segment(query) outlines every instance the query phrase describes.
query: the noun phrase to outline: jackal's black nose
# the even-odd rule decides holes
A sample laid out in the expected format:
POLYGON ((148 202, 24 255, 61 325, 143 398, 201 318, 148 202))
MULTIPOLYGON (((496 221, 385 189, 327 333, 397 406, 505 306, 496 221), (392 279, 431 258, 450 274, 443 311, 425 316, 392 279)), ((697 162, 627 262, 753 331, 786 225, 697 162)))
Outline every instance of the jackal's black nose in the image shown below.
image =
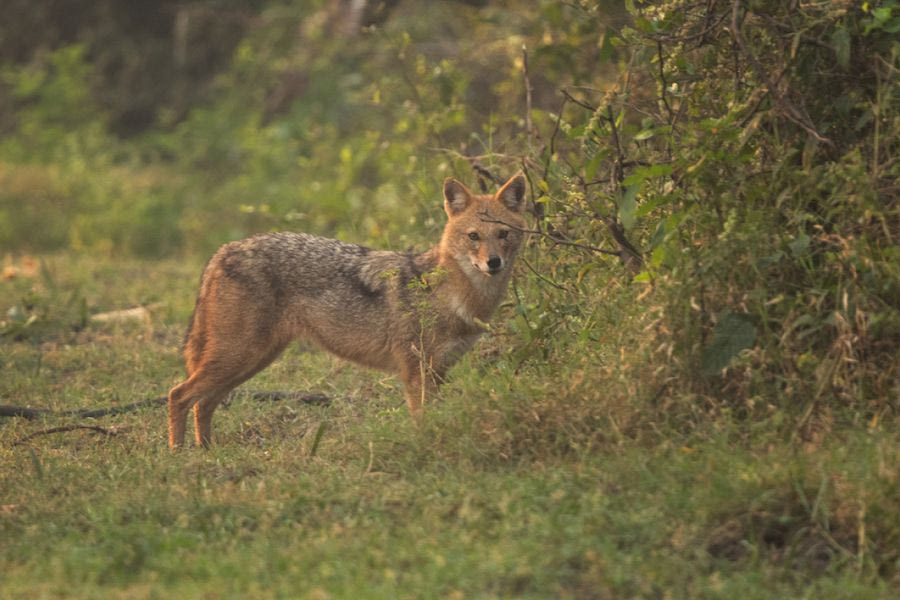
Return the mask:
POLYGON ((487 264, 488 268, 492 273, 500 270, 502 263, 502 259, 498 256, 494 255, 488 258, 487 264))

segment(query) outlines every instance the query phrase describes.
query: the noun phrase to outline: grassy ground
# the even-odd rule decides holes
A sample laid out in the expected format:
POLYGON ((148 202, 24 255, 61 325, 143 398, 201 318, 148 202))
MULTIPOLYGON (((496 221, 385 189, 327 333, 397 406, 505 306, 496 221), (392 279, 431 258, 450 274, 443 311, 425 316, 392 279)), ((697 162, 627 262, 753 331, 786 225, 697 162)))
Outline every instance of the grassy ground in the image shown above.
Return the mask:
MULTIPOLYGON (((541 361, 513 356, 501 331, 465 359, 419 429, 409 423, 396 381, 297 346, 244 388, 325 392, 334 400, 328 407, 237 398, 215 415, 213 449, 170 453, 165 446, 165 411, 161 406, 89 422, 60 418, 0 421, 0 597, 245 598, 482 598, 486 597, 579 598, 889 598, 900 588, 900 525, 897 428, 891 424, 847 422, 814 443, 802 443, 766 433, 766 426, 716 422, 688 432, 668 430, 642 408, 613 400, 602 382, 615 358, 613 339, 578 343, 565 339, 541 361), (19 445, 14 442, 38 430, 76 422, 104 426, 116 435, 80 430, 39 436, 19 445)), ((133 263, 53 257, 32 277, 0 282, 0 301, 9 334, 0 343, 0 403, 65 409, 109 406, 162 395, 182 374, 178 349, 194 296, 201 263, 133 263), (141 305, 152 307, 150 323, 85 324, 86 315, 141 305)))

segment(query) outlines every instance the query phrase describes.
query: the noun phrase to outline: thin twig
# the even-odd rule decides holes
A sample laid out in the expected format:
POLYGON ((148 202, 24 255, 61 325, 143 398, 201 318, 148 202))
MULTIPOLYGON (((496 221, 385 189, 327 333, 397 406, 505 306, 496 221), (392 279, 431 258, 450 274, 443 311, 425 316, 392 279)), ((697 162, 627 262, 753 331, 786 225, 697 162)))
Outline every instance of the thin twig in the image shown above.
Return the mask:
POLYGON ((619 246, 621 250, 617 254, 624 265, 635 272, 639 272, 643 264, 643 260, 640 251, 628 240, 623 227, 615 217, 601 217, 608 229, 619 246))
POLYGON ((560 130, 562 116, 565 106, 569 99, 569 96, 563 90, 564 97, 557 112, 557 116, 553 132, 552 132, 549 144, 549 150, 545 161, 542 180, 546 181, 548 176, 550 163, 555 152, 555 148, 556 138, 560 130))
POLYGON ((538 277, 538 279, 548 284, 557 289, 572 293, 572 290, 563 285, 556 282, 550 279, 537 271, 533 265, 523 256, 519 258, 533 274, 538 277))
POLYGON ((522 228, 509 223, 502 220, 490 218, 482 214, 481 221, 485 222, 502 224, 514 230, 524 233, 538 235, 547 238, 556 244, 574 247, 588 251, 610 255, 619 256, 620 252, 568 240, 560 237, 558 232, 552 234, 538 230, 522 228))
POLYGON ((523 157, 520 164, 520 169, 525 176, 530 192, 531 197, 533 201, 529 203, 529 209, 535 219, 538 228, 541 228, 544 216, 544 207, 542 203, 533 200, 539 197, 538 196, 535 191, 532 174, 528 162, 525 157, 523 157))
POLYGON ((741 4, 741 0, 733 0, 731 20, 731 34, 738 47, 747 58, 756 71, 758 76, 766 85, 776 102, 782 109, 782 113, 784 117, 798 125, 818 141, 834 148, 833 141, 819 133, 809 120, 790 100, 785 93, 781 93, 778 89, 777 82, 769 78, 766 70, 749 48, 746 43, 740 30, 739 20, 741 4))
POLYGON ((707 7, 707 25, 700 31, 692 34, 680 35, 675 35, 655 34, 649 37, 654 40, 670 43, 684 43, 692 41, 696 39, 700 39, 700 46, 704 43, 707 37, 711 32, 715 31, 728 16, 727 12, 718 17, 713 23, 709 17, 715 5, 715 0, 707 7))
POLYGON ((523 62, 523 72, 525 92, 525 100, 526 104, 525 113, 525 126, 528 138, 529 150, 533 145, 533 136, 532 119, 531 115, 532 111, 532 88, 529 77, 528 58, 527 47, 523 44, 522 48, 523 62))
POLYGON ((506 161, 518 161, 521 157, 519 156, 495 152, 479 155, 467 155, 463 154, 458 151, 449 148, 439 147, 428 147, 427 150, 444 154, 451 156, 455 158, 468 161, 475 160, 477 161, 498 159, 506 161))
POLYGON ((500 178, 491 171, 482 165, 477 159, 471 158, 469 161, 471 168, 474 170, 478 177, 479 186, 482 193, 488 193, 489 190, 484 180, 488 179, 494 184, 499 186, 503 183, 500 178))
POLYGON ((568 100, 592 112, 596 112, 598 108, 576 98, 570 94, 567 90, 563 89, 562 92, 568 100))
MULTIPOLYGON (((762 91, 750 110, 740 123, 740 128, 743 129, 748 125, 754 116, 759 110, 766 97, 770 95, 767 86, 762 86, 767 89, 762 91)), ((750 95, 751 98, 756 95, 759 90, 750 95)))

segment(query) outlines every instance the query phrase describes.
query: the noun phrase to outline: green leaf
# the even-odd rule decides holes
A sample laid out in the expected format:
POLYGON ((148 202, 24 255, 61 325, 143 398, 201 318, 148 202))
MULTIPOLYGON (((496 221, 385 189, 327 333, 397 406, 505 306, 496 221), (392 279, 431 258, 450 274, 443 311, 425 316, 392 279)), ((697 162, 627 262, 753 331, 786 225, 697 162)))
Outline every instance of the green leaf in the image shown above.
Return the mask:
POLYGON ((613 36, 609 30, 604 32, 600 45, 600 49, 598 57, 598 62, 605 62, 609 60, 613 53, 613 49, 612 40, 613 36))
POLYGON ((30 445, 28 448, 31 461, 33 469, 35 476, 38 480, 43 480, 44 476, 44 470, 41 463, 40 459, 37 454, 30 445))
POLYGON ((651 282, 651 278, 648 271, 644 270, 635 276, 633 279, 634 282, 647 283, 651 282))
POLYGON ((645 199, 637 210, 636 215, 639 218, 648 215, 655 209, 660 206, 667 204, 671 202, 671 198, 669 195, 661 194, 662 195, 652 196, 648 199, 645 199))
POLYGON ((598 169, 601 163, 605 157, 605 153, 598 153, 589 161, 585 167, 585 177, 588 182, 593 181, 596 175, 598 169))
POLYGON ((845 27, 841 26, 836 29, 833 34, 831 40, 832 46, 834 50, 837 62, 840 67, 845 69, 849 66, 851 53, 851 38, 849 33, 845 27))
POLYGON ((638 167, 627 177, 623 180, 623 185, 628 186, 633 185, 654 177, 668 176, 673 170, 672 165, 666 164, 658 164, 654 165, 638 167))
POLYGON ((664 219, 659 222, 659 223, 651 239, 650 246, 651 248, 655 248, 664 241, 666 232, 666 223, 664 219))
POLYGON ((890 6, 880 6, 882 7, 875 8, 872 12, 873 16, 879 24, 885 23, 891 16, 892 10, 890 6))
POLYGON ((649 263, 652 267, 657 268, 663 265, 670 257, 668 245, 662 244, 657 246, 653 249, 649 263))
POLYGON ((570 139, 576 140, 580 139, 584 136, 587 129, 587 125, 578 125, 578 126, 563 128, 562 130, 566 136, 570 139))
POLYGON ((653 22, 647 19, 637 16, 636 16, 633 23, 636 29, 641 32, 646 34, 651 33, 656 29, 653 22))
POLYGON ((313 439, 311 444, 309 448, 308 455, 311 457, 315 456, 319 446, 322 438, 327 427, 326 421, 320 421, 315 431, 313 439))
POLYGON ((796 257, 801 257, 808 254, 811 240, 809 236, 804 233, 800 233, 795 239, 791 241, 788 245, 792 253, 796 257))
POLYGON ((756 338, 756 326, 749 315, 725 311, 720 317, 713 331, 712 340, 702 352, 701 357, 701 369, 703 374, 709 376, 717 374, 729 364, 740 352, 753 346, 756 338))
POLYGON ((619 206, 618 217, 626 231, 633 227, 636 217, 636 196, 639 188, 638 184, 628 187, 620 199, 619 206))

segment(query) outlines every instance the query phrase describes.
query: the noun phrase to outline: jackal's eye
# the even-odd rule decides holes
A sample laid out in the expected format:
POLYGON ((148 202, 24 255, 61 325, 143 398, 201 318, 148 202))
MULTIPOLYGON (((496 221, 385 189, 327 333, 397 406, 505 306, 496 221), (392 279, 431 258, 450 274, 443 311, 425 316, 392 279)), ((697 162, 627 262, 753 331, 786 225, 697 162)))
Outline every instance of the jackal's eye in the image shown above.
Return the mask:
POLYGON ((476 232, 469 232, 468 235, 469 239, 476 241, 480 239, 479 234, 476 232))
POLYGON ((506 239, 510 231, 506 230, 500 230, 498 233, 498 238, 501 239, 506 239))

